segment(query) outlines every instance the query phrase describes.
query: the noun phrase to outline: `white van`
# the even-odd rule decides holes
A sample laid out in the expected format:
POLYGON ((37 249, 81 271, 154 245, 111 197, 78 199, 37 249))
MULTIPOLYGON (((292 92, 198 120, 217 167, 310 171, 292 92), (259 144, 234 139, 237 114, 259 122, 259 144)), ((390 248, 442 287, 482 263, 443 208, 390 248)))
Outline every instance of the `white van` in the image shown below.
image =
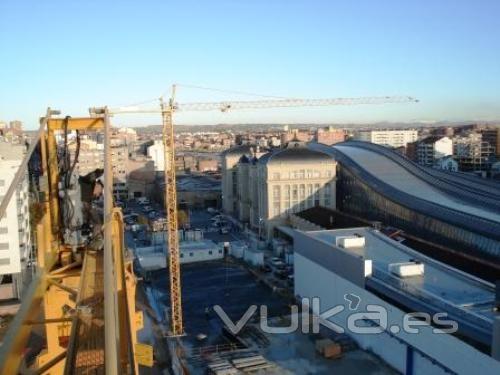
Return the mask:
POLYGON ((137 202, 142 205, 146 205, 150 203, 148 198, 144 197, 139 197, 138 199, 137 197, 137 202))

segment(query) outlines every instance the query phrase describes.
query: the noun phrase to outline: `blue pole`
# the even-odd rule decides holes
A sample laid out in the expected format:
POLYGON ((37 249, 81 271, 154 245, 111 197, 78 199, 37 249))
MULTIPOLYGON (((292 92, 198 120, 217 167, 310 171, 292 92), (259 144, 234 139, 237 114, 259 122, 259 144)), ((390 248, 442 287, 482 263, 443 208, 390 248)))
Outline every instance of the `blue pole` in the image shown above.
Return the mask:
POLYGON ((414 371, 413 372, 414 362, 414 352, 412 347, 408 345, 406 347, 406 368, 405 375, 413 375, 414 371))

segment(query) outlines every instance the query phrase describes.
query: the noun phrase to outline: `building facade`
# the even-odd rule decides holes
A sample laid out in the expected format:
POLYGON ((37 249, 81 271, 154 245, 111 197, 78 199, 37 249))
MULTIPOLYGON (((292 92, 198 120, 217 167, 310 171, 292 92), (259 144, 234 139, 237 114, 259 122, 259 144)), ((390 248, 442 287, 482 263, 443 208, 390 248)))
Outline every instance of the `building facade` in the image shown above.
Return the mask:
MULTIPOLYGON (((113 178, 113 192, 115 199, 128 199, 127 175, 128 146, 119 139, 115 139, 111 147, 113 178)), ((79 176, 83 176, 97 169, 103 169, 104 165, 104 151, 103 144, 89 138, 84 137, 80 142, 80 148, 78 158, 77 168, 79 176)), ((76 143, 73 143, 69 146, 73 161, 76 150, 76 143)))
POLYGON ((418 135, 417 130, 394 130, 362 130, 355 133, 354 139, 362 141, 369 142, 393 148, 404 147, 409 143, 417 141, 418 135))
POLYGON ((293 231, 294 261, 294 293, 317 314, 334 309, 335 313, 327 318, 325 327, 338 331, 340 327, 363 349, 372 351, 400 373, 421 375, 458 373, 465 374, 477 372, 487 374, 498 373, 500 365, 494 351, 500 335, 498 326, 500 315, 493 307, 495 290, 491 285, 425 256, 387 237, 376 230, 362 227, 327 231, 293 231), (486 306, 468 302, 480 297, 486 306), (437 311, 447 322, 439 322, 437 311), (448 329, 454 322, 457 329, 448 329), (416 317, 407 313, 417 311, 416 317), (411 328, 403 322, 410 322, 411 328))
MULTIPOLYGON (((28 172, 25 177, 12 197, 7 208, 6 214, 0 221, 0 275, 12 275, 12 298, 20 298, 26 281, 28 281, 32 248, 29 202, 29 187, 28 172)), ((3 173, 0 177, 0 201, 4 197, 24 157, 25 149, 23 145, 0 141, 0 169, 3 173)))
POLYGON ((158 171, 164 171, 165 169, 164 150, 164 146, 162 141, 160 140, 155 140, 153 145, 150 145, 147 149, 147 156, 154 162, 155 170, 158 171))
POLYGON ((488 142, 482 139, 482 134, 478 133, 471 133, 466 136, 458 136, 453 138, 454 151, 454 155, 459 165, 460 171, 467 172, 479 172, 488 171, 491 166, 495 152, 495 148, 488 142))
POLYGON ((342 129, 338 129, 331 126, 326 128, 318 128, 315 135, 315 141, 322 144, 331 145, 345 141, 346 137, 346 132, 342 129))
POLYGON ((434 166, 437 160, 446 156, 453 155, 453 142, 451 138, 447 137, 431 136, 424 139, 418 143, 417 148, 417 162, 422 165, 430 167, 434 166))
POLYGON ((301 142, 289 142, 286 148, 275 150, 260 156, 242 154, 234 150, 223 157, 223 205, 225 212, 234 216, 260 233, 262 237, 270 239, 276 226, 286 222, 290 214, 301 211, 314 206, 321 206, 336 209, 336 162, 330 155, 310 149, 307 145, 301 142), (233 167, 228 169, 228 164, 233 167))

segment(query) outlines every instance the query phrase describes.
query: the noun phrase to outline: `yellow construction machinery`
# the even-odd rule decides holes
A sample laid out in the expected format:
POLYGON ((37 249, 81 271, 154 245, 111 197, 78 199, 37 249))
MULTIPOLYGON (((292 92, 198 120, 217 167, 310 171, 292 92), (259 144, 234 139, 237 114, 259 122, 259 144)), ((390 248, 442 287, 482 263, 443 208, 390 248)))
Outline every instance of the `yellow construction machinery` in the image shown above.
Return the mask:
POLYGON ((39 144, 41 174, 38 195, 39 220, 36 224, 37 272, 23 299, 21 307, 4 338, 0 353, 0 374, 29 373, 51 374, 106 373, 137 373, 138 365, 134 355, 136 332, 142 326, 142 315, 135 310, 135 290, 136 282, 132 269, 132 260, 125 249, 122 215, 120 210, 113 208, 111 191, 112 183, 111 160, 106 155, 104 175, 105 179, 104 197, 105 201, 104 224, 104 251, 90 248, 86 242, 62 232, 62 228, 68 228, 67 217, 61 216, 61 198, 64 188, 61 183, 60 168, 62 156, 58 150, 56 135, 76 131, 103 131, 109 145, 109 122, 106 112, 99 116, 85 118, 55 117, 60 113, 49 109, 41 120, 40 129, 34 139, 0 207, 2 215, 18 184, 26 173, 28 160, 39 144), (45 341, 41 352, 36 352, 39 340, 45 341), (32 356, 36 356, 33 363, 29 363, 32 356))
POLYGON ((9 328, 0 349, 0 374, 26 373, 49 374, 77 374, 82 373, 133 374, 138 372, 138 362, 151 364, 147 348, 138 343, 136 333, 142 326, 142 313, 136 311, 135 302, 136 281, 132 269, 132 260, 125 245, 121 210, 113 207, 110 141, 110 116, 128 113, 161 113, 164 127, 163 137, 165 149, 165 200, 168 230, 168 264, 169 268, 171 305, 169 335, 176 337, 184 334, 181 294, 177 207, 175 177, 173 115, 176 111, 197 111, 276 108, 283 107, 399 103, 417 101, 410 97, 341 98, 308 100, 292 99, 177 104, 174 99, 175 87, 167 104, 161 98, 159 107, 92 108, 88 118, 61 118, 58 112, 49 109, 40 122, 40 128, 33 140, 25 158, 0 206, 0 218, 4 215, 8 204, 27 169, 28 161, 39 144, 41 158, 41 173, 38 204, 41 210, 36 227, 37 271, 33 281, 25 294, 19 311, 9 328), (60 175, 61 162, 66 156, 58 152, 57 133, 65 135, 74 131, 100 131, 104 133, 104 249, 98 252, 83 241, 81 231, 73 224, 76 208, 69 203, 73 165, 66 169, 65 176, 60 175), (35 343, 41 336, 46 345, 41 352, 32 353, 35 343), (62 215, 64 211, 71 210, 72 216, 62 215))

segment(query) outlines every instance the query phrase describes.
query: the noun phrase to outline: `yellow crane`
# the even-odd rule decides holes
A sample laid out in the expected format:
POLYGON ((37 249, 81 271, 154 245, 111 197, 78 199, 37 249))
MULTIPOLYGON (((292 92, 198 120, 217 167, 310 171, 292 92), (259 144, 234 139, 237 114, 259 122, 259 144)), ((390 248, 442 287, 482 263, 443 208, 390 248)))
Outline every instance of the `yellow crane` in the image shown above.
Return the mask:
POLYGON ((112 161, 110 155, 110 115, 130 113, 158 113, 162 114, 165 164, 165 200, 168 228, 168 261, 170 277, 171 314, 170 319, 171 329, 170 336, 184 335, 181 292, 181 279, 178 235, 173 116, 175 112, 252 109, 417 102, 412 97, 402 96, 320 99, 283 99, 189 103, 176 103, 174 84, 170 99, 167 103, 160 99, 160 106, 145 108, 129 106, 115 109, 106 107, 90 109, 90 117, 81 118, 59 117, 60 113, 49 108, 40 121, 40 129, 33 138, 29 149, 0 205, 0 217, 4 216, 8 205, 27 170, 28 161, 39 145, 41 175, 37 203, 40 215, 36 222, 37 271, 23 298, 22 304, 7 332, 0 348, 0 374, 23 372, 34 369, 41 374, 104 372, 111 374, 122 373, 130 374, 137 373, 139 364, 152 365, 152 350, 137 342, 136 331, 142 327, 142 313, 135 308, 135 279, 132 268, 132 260, 124 244, 122 215, 120 209, 113 208, 112 189, 112 161), (67 134, 72 131, 102 131, 104 135, 104 251, 96 251, 80 240, 80 229, 69 223, 63 213, 67 204, 61 197, 69 198, 77 184, 63 179, 72 174, 68 169, 60 170, 63 163, 56 139, 57 133, 67 134), (26 364, 26 348, 30 347, 31 333, 34 327, 45 333, 46 347, 37 356, 33 364, 26 364))
POLYGON ((137 106, 132 106, 110 109, 108 114, 142 113, 161 113, 163 124, 163 133, 165 169, 165 201, 168 229, 168 262, 169 268, 171 309, 170 324, 172 336, 179 336, 184 334, 182 307, 181 282, 177 212, 175 165, 175 147, 173 121, 173 113, 178 112, 205 111, 217 111, 226 112, 230 110, 279 108, 294 107, 319 107, 345 105, 376 104, 398 103, 419 102, 415 98, 408 96, 384 96, 349 98, 305 99, 285 99, 209 102, 187 103, 179 103, 175 102, 176 85, 173 85, 170 99, 167 104, 160 97, 160 108, 141 108, 137 106))

